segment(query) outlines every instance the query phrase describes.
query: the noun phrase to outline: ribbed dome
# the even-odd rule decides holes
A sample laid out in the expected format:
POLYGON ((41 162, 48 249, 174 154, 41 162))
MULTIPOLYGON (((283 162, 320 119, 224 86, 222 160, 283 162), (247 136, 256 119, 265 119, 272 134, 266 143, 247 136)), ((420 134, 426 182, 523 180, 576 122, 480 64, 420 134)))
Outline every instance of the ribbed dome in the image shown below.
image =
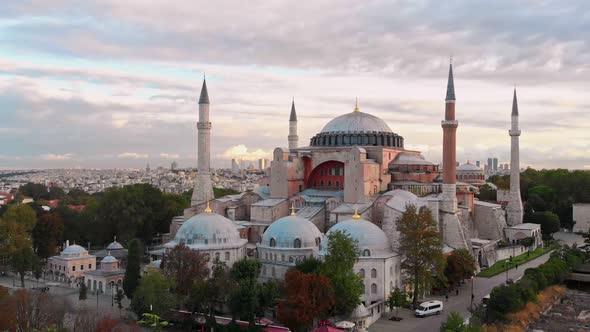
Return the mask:
POLYGON ((120 242, 115 241, 111 243, 106 247, 106 250, 120 250, 125 248, 119 243, 120 242))
POLYGON ((67 255, 79 254, 83 254, 87 252, 87 250, 79 245, 74 244, 65 248, 62 252, 62 254, 67 255))
POLYGON ((181 243, 183 243, 189 247, 194 248, 200 248, 214 246, 232 246, 245 244, 246 240, 240 238, 236 225, 229 219, 214 213, 202 213, 192 217, 185 221, 178 231, 174 240, 166 244, 166 247, 171 248, 181 243))
POLYGON ((350 219, 338 223, 331 228, 329 230, 324 238, 322 245, 324 252, 328 247, 328 235, 337 231, 342 231, 358 241, 358 246, 361 252, 361 256, 366 256, 362 253, 366 250, 370 250, 370 256, 377 254, 390 253, 392 252, 391 245, 386 235, 380 227, 364 219, 350 219))
POLYGON ((274 221, 267 229, 264 233, 260 245, 264 247, 291 248, 295 248, 295 240, 300 239, 300 248, 317 248, 322 235, 318 228, 310 221, 304 218, 296 216, 287 216, 274 221), (273 244, 270 241, 274 239, 273 244))
POLYGON ((320 133, 347 132, 381 132, 392 133, 392 131, 386 123, 381 119, 368 113, 358 112, 352 112, 337 117, 333 119, 324 126, 320 133))

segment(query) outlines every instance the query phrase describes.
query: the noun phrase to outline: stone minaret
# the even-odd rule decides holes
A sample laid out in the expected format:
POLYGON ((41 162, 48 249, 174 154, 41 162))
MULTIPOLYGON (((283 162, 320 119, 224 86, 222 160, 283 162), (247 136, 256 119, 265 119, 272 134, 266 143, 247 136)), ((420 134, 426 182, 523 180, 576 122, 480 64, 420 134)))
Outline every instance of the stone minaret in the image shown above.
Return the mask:
POLYGON ((511 117, 511 128, 509 131, 509 135, 511 138, 511 166, 510 185, 509 202, 507 206, 507 224, 511 226, 521 224, 523 219, 523 209, 520 190, 520 173, 519 150, 519 137, 521 133, 519 128, 518 117, 519 117, 517 99, 515 88, 514 92, 511 117))
POLYGON ((297 117, 294 103, 294 99, 293 98, 291 109, 289 123, 288 147, 291 151, 291 149, 296 149, 298 146, 297 124, 297 117))
POLYGON ((448 81, 445 102, 445 118, 441 123, 443 130, 443 177, 441 210, 446 212, 453 213, 457 210, 456 185, 456 131, 458 126, 458 122, 455 118, 455 96, 452 64, 451 62, 449 69, 448 81))
POLYGON ((198 164, 197 162, 198 173, 195 179, 193 194, 191 200, 191 206, 197 207, 197 213, 204 209, 203 204, 214 197, 213 192, 210 169, 211 122, 209 120, 209 107, 210 105, 207 88, 206 81, 204 78, 199 101, 199 117, 197 125, 198 133, 198 164))

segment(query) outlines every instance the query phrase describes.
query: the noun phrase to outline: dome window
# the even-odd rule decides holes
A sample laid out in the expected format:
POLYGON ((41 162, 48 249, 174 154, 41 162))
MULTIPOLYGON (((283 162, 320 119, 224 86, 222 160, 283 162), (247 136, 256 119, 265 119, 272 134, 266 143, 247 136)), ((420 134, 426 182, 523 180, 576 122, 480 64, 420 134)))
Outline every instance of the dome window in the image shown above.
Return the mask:
POLYGON ((370 250, 368 249, 364 249, 363 252, 362 256, 366 257, 370 257, 371 255, 370 250))
POLYGON ((301 240, 298 238, 297 237, 294 241, 294 248, 301 248, 301 240))
POLYGON ((272 247, 276 247, 276 240, 273 238, 271 238, 270 241, 269 246, 272 247))

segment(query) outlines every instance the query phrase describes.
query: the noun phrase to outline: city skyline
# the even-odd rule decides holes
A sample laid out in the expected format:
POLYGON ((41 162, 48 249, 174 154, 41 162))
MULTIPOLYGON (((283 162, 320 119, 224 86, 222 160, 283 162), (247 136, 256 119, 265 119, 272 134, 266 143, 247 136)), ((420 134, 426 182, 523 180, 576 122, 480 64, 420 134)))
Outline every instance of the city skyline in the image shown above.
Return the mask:
POLYGON ((457 160, 485 161, 495 155, 502 162, 509 160, 509 130, 513 85, 518 87, 521 129, 521 167, 590 169, 590 138, 586 133, 590 126, 584 111, 589 106, 582 87, 590 77, 589 45, 583 41, 583 31, 590 29, 589 4, 576 0, 568 6, 554 0, 541 3, 500 1, 491 4, 459 1, 442 4, 432 1, 388 3, 322 2, 307 6, 253 3, 247 9, 265 15, 240 15, 245 8, 224 4, 222 13, 210 4, 169 6, 130 1, 124 4, 107 1, 83 4, 60 1, 50 4, 11 3, 0 16, 0 112, 1 168, 143 168, 147 164, 167 167, 175 159, 181 167, 196 167, 196 128, 200 82, 206 72, 211 102, 212 143, 212 166, 229 168, 232 158, 253 160, 271 157, 272 147, 286 145, 291 98, 295 97, 301 147, 333 117, 352 111, 357 96, 361 110, 380 117, 406 141, 406 148, 422 151, 427 159, 440 163, 442 154, 440 123, 444 114, 444 93, 449 56, 454 55, 455 82, 457 93, 457 160))

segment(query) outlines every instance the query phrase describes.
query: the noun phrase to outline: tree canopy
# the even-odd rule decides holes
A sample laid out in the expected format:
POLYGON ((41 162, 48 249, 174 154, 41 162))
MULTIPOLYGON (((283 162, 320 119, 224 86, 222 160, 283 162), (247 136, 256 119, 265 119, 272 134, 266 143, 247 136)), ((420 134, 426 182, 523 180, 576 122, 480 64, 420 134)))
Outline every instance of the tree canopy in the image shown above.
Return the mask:
POLYGON ((163 258, 161 265, 162 273, 167 277, 175 281, 175 291, 178 295, 187 296, 195 279, 202 279, 208 276, 209 272, 205 255, 197 251, 191 249, 183 244, 179 244, 167 253, 163 258))
POLYGON ((399 251, 402 255, 402 269, 409 275, 409 279, 413 289, 412 295, 413 297, 412 303, 416 306, 419 295, 427 290, 433 283, 435 276, 441 274, 444 263, 442 252, 442 241, 441 236, 437 229, 437 225, 429 209, 425 207, 421 207, 418 211, 414 205, 407 205, 405 211, 397 222, 397 229, 400 233, 399 251))
POLYGON ((123 288, 126 296, 131 300, 138 285, 140 277, 140 266, 142 254, 142 250, 143 251, 141 242, 137 239, 132 239, 129 243, 128 249, 127 264, 123 281, 123 288))

